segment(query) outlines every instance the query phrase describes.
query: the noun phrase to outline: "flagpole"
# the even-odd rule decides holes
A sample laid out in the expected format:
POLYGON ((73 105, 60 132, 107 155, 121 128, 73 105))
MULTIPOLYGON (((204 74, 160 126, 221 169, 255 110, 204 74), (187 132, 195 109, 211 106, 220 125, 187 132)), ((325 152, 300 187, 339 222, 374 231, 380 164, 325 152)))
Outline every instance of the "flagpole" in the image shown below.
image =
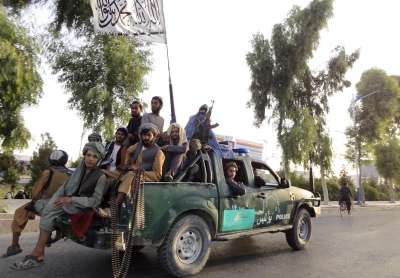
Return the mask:
POLYGON ((166 22, 164 12, 164 5, 162 0, 162 8, 163 20, 165 37, 165 41, 167 58, 168 71, 169 79, 169 90, 170 98, 171 118, 171 123, 175 123, 176 121, 176 117, 174 100, 173 89, 171 77, 170 65, 169 56, 169 50, 168 46, 166 22))

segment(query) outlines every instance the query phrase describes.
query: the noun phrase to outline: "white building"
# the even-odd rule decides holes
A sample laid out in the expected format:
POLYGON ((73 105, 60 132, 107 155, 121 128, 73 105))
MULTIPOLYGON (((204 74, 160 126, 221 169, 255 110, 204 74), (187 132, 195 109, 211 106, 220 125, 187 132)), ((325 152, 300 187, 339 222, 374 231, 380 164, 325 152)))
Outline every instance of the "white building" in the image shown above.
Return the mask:
POLYGON ((253 158, 260 160, 262 160, 263 156, 263 151, 264 147, 262 143, 255 142, 247 140, 241 139, 237 139, 231 136, 221 135, 216 135, 217 141, 219 142, 223 142, 223 141, 228 143, 230 147, 235 148, 245 148, 249 150, 249 155, 253 158))

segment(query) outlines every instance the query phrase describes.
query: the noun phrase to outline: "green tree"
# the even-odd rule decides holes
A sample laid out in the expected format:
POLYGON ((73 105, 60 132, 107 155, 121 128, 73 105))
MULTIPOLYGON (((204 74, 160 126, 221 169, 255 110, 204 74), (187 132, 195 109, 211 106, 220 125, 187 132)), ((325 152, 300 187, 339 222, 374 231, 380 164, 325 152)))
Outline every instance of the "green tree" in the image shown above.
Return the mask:
POLYGON ((25 128, 21 115, 21 111, 24 105, 36 104, 42 89, 42 80, 37 70, 38 58, 38 47, 34 40, 27 35, 26 30, 16 24, 15 20, 11 20, 7 14, 3 5, 0 2, 0 146, 4 151, 9 152, 16 148, 22 149, 27 146, 27 143, 30 137, 29 131, 25 128))
POLYGON ((49 163, 48 159, 52 151, 56 150, 57 146, 53 139, 50 135, 49 133, 46 133, 41 135, 42 144, 38 145, 36 152, 35 150, 32 157, 31 163, 29 167, 31 173, 31 177, 32 183, 36 181, 39 177, 42 172, 50 166, 49 163))
MULTIPOLYGON (((372 68, 363 73, 360 80, 357 84, 357 95, 351 106, 350 112, 354 122, 354 126, 347 129, 346 133, 348 137, 346 158, 357 166, 358 184, 362 186, 361 175, 361 166, 365 160, 370 160, 376 150, 374 146, 386 138, 389 138, 398 134, 400 123, 400 88, 399 83, 395 77, 388 76, 382 69, 372 68)), ((361 186, 361 198, 364 199, 362 188, 361 186)))
POLYGON ((398 81, 393 77, 389 76, 381 69, 374 68, 364 72, 361 77, 360 81, 356 84, 357 90, 357 98, 360 98, 361 105, 356 107, 355 114, 356 123, 359 127, 358 132, 363 141, 370 143, 378 142, 380 140, 385 136, 392 135, 397 127, 395 124, 395 119, 400 113, 400 107, 399 103, 400 95, 400 87, 398 81))
POLYGON ((15 184, 18 180, 22 170, 19 166, 17 161, 13 155, 9 153, 4 153, 0 154, 0 172, 5 183, 11 184, 15 184))
POLYGON ((287 19, 281 24, 276 24, 273 28, 271 40, 266 40, 262 34, 256 34, 253 38, 252 45, 253 51, 247 54, 247 62, 251 71, 252 81, 250 86, 251 96, 249 103, 254 109, 255 115, 255 123, 258 127, 265 119, 265 109, 272 109, 272 117, 277 127, 278 140, 282 148, 285 173, 288 173, 290 161, 297 164, 309 165, 310 159, 318 148, 318 138, 320 133, 324 133, 326 114, 329 110, 328 103, 328 97, 346 87, 350 86, 350 82, 344 78, 347 71, 359 57, 358 51, 348 55, 343 47, 337 47, 333 55, 329 60, 326 69, 315 72, 310 69, 309 62, 318 46, 321 30, 326 27, 327 21, 332 15, 332 6, 333 0, 313 0, 307 8, 302 9, 296 6, 292 9, 287 19))
POLYGON ((319 133, 316 151, 314 160, 316 161, 320 168, 321 185, 322 187, 324 203, 328 205, 329 199, 329 191, 327 186, 326 181, 327 174, 331 171, 332 151, 332 147, 331 138, 327 134, 319 133))
POLYGON ((112 139, 116 124, 126 123, 129 118, 129 102, 146 88, 144 77, 150 69, 149 51, 139 45, 133 38, 96 35, 90 35, 82 45, 76 48, 72 47, 62 39, 57 40, 52 49, 54 53, 52 63, 54 71, 59 74, 59 80, 64 83, 66 88, 71 94, 69 104, 80 112, 84 120, 85 126, 101 133, 108 140, 112 139))
MULTIPOLYGON (((52 3, 51 8, 53 9, 54 19, 50 27, 58 33, 64 26, 75 31, 81 35, 85 35, 87 33, 92 33, 93 29, 93 25, 90 21, 90 18, 93 16, 89 0, 56 0, 52 3)), ((32 4, 41 3, 43 4, 51 1, 47 0, 6 0, 4 4, 11 8, 14 13, 18 13, 24 8, 32 4)))
MULTIPOLYGON (((56 0, 51 7, 55 15, 54 20, 49 27, 50 34, 44 42, 47 47, 49 56, 54 72, 59 74, 59 80, 64 83, 67 90, 71 95, 69 102, 71 108, 75 108, 80 112, 86 128, 90 128, 102 134, 104 138, 110 140, 114 133, 116 124, 126 123, 129 118, 129 109, 128 104, 147 87, 143 77, 150 71, 149 49, 130 37, 98 35, 94 34, 93 25, 90 21, 92 13, 89 0, 56 0), (80 43, 71 43, 71 37, 80 43), (63 27, 72 32, 65 34, 63 27)), ((8 0, 7 4, 17 12, 27 5, 38 2, 44 3, 48 0, 8 0)))
POLYGON ((375 150, 376 166, 379 173, 385 180, 388 187, 390 191, 390 199, 393 203, 395 201, 394 190, 394 181, 400 179, 400 144, 398 139, 392 139, 385 143, 378 144, 375 146, 375 150))

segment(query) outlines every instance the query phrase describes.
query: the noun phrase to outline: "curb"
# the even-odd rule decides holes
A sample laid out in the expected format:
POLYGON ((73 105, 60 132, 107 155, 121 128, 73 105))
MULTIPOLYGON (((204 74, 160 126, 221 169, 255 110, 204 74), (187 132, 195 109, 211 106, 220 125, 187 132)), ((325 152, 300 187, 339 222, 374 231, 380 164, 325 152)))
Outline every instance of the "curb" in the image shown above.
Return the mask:
MULTIPOLYGON (((353 208, 362 208, 360 209, 367 208, 379 208, 377 207, 386 208, 395 208, 400 207, 400 203, 389 203, 385 204, 368 204, 362 205, 352 204, 353 208)), ((324 209, 336 208, 336 209, 340 208, 338 204, 333 205, 325 205, 321 204, 321 208, 324 209)))

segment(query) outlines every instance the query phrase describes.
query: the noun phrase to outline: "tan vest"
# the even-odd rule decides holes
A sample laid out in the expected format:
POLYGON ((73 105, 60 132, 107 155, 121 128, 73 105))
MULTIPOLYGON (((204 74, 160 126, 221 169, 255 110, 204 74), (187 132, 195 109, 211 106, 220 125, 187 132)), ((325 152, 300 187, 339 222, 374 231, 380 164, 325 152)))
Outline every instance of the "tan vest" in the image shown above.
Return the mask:
POLYGON ((42 194, 41 198, 44 199, 50 199, 54 194, 66 181, 69 177, 70 176, 66 173, 52 168, 51 169, 53 172, 50 183, 47 189, 42 194))

